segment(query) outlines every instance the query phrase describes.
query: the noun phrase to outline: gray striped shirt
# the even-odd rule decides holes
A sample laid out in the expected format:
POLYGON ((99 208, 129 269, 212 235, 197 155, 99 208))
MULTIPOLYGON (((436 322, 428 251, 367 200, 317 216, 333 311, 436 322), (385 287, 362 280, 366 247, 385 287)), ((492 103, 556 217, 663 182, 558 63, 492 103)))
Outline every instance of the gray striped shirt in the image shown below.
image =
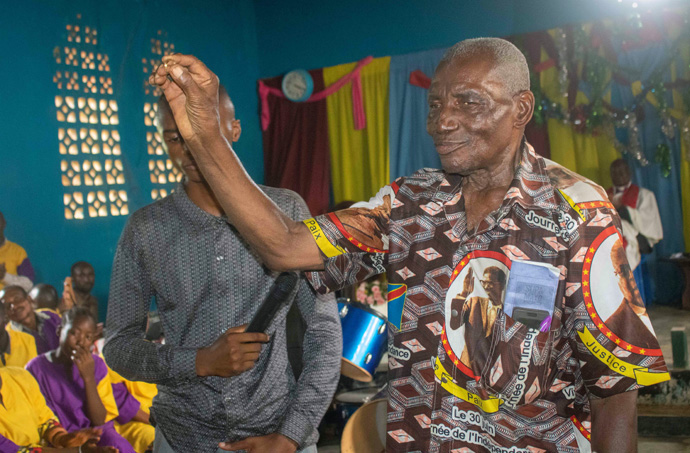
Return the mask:
MULTIPOLYGON (((307 325, 303 346, 304 369, 296 382, 287 356, 285 322, 288 305, 283 307, 267 332, 272 339, 263 349, 255 367, 241 375, 229 378, 195 376, 195 358, 197 349, 211 344, 228 328, 249 322, 263 300, 277 275, 261 265, 251 248, 224 219, 204 212, 190 200, 181 184, 171 196, 138 210, 130 217, 119 241, 112 272, 104 354, 109 366, 127 379, 157 383, 160 390, 151 409, 158 426, 174 449, 180 452, 215 452, 218 443, 278 432, 297 442, 302 449, 318 440, 317 426, 330 402, 338 380, 342 342, 337 309, 332 296, 317 296, 303 277, 294 298, 307 325), (144 340, 147 315, 152 297, 156 300, 165 336, 165 346, 144 340)), ((296 193, 283 189, 261 188, 282 210, 296 220, 310 215, 304 202, 296 193)))

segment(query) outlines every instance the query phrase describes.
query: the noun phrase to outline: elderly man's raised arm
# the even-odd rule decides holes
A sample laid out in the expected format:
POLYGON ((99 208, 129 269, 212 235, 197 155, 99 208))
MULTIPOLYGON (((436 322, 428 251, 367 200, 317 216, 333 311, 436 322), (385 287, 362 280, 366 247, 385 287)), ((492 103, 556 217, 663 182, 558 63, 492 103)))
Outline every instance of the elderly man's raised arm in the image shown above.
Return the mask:
POLYGON ((286 270, 290 269, 313 270, 322 269, 323 265, 319 250, 306 226, 291 219, 260 190, 245 171, 230 144, 221 133, 218 106, 218 77, 200 61, 192 56, 176 54, 164 57, 164 63, 150 78, 151 83, 161 86, 173 113, 179 131, 230 221, 259 254, 266 265, 275 270, 286 270))

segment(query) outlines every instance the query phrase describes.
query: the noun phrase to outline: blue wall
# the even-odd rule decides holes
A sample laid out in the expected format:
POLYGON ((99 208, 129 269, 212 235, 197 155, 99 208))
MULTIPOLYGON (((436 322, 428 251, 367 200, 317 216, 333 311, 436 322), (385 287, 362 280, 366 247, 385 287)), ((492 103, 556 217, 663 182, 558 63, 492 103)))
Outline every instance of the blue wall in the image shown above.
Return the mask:
MULTIPOLYGON (((109 276, 115 247, 126 218, 110 217, 73 221, 64 220, 60 166, 54 100, 56 92, 52 77, 56 69, 51 51, 66 38, 65 26, 81 13, 83 22, 99 30, 99 51, 109 54, 116 98, 120 111, 120 131, 130 212, 149 203, 152 185, 149 180, 142 106, 144 101, 141 59, 148 52, 149 40, 162 28, 179 51, 198 54, 228 87, 242 121, 243 135, 236 149, 248 171, 260 183, 263 179, 263 156, 257 112, 256 78, 277 75, 295 67, 314 68, 354 61, 371 54, 375 56, 393 55, 448 46, 463 38, 486 35, 503 36, 544 29, 570 22, 580 22, 630 12, 630 0, 619 3, 615 0, 423 0, 374 1, 368 0, 280 2, 264 0, 206 0, 202 2, 149 0, 28 0, 21 2, 5 2, 0 21, 0 48, 4 65, 0 75, 0 131, 3 139, 0 148, 0 209, 8 219, 7 237, 27 248, 40 280, 59 287, 74 260, 87 260, 95 265, 97 280, 95 291, 104 314, 109 276)), ((641 1, 644 5, 682 3, 674 0, 641 1)))
MULTIPOLYGON (((256 0, 257 31, 259 51, 259 72, 261 77, 272 77, 296 68, 311 69, 356 61, 370 54, 378 57, 448 47, 462 39, 483 36, 504 36, 547 29, 569 23, 583 22, 630 13, 632 0, 543 0, 401 0, 391 1, 373 0, 323 1, 316 0, 284 2, 256 0)), ((636 0, 641 4, 640 9, 675 4, 687 4, 687 0, 636 0)))
POLYGON ((63 209, 58 132, 54 101, 57 91, 52 79, 56 69, 52 52, 55 46, 65 41, 67 24, 75 23, 77 13, 81 13, 83 25, 95 26, 99 33, 98 51, 109 54, 115 94, 119 109, 121 144, 131 212, 151 202, 150 193, 153 187, 149 178, 143 112, 144 103, 142 57, 150 52, 150 40, 160 28, 165 30, 178 51, 198 54, 229 88, 243 126, 243 135, 237 147, 241 158, 254 178, 263 180, 263 165, 255 83, 258 75, 256 34, 253 3, 249 0, 217 1, 204 0, 202 9, 198 3, 179 0, 153 1, 116 0, 82 1, 46 1, 29 0, 21 2, 4 2, 0 23, 0 50, 5 69, 0 72, 0 135, 0 208, 7 220, 6 236, 25 247, 37 271, 37 280, 49 283, 61 290, 61 283, 73 262, 83 260, 91 262, 96 270, 95 294, 100 300, 102 318, 105 310, 111 265, 116 245, 126 219, 120 216, 80 220, 65 220, 63 209))

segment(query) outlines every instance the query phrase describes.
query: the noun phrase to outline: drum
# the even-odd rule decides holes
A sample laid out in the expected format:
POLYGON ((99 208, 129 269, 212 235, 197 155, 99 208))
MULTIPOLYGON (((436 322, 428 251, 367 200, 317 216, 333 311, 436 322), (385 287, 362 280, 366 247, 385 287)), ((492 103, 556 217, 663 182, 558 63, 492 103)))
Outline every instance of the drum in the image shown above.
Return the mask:
POLYGON ((366 387, 355 390, 339 392, 335 395, 334 400, 335 415, 334 419, 336 424, 339 436, 341 435, 350 417, 364 404, 377 397, 381 390, 377 387, 366 387))
POLYGON ((343 431, 341 439, 341 453, 380 453, 385 452, 386 438, 387 406, 387 399, 376 399, 365 404, 354 413, 349 419, 343 431))
POLYGON ((372 381, 375 370, 387 348, 387 321, 386 317, 367 305, 351 301, 341 297, 338 301, 338 308, 341 319, 343 342, 343 355, 341 365, 341 373, 348 377, 361 382, 368 382, 372 381))

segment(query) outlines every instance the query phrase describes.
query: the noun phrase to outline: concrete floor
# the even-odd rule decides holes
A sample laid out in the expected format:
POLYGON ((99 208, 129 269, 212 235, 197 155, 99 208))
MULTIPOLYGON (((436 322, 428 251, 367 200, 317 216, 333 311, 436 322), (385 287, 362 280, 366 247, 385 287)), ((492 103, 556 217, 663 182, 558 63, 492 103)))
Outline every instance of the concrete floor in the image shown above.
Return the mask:
POLYGON ((671 328, 681 326, 686 327, 686 332, 690 337, 690 311, 666 306, 653 306, 648 311, 649 315, 665 359, 670 369, 672 365, 671 328))

